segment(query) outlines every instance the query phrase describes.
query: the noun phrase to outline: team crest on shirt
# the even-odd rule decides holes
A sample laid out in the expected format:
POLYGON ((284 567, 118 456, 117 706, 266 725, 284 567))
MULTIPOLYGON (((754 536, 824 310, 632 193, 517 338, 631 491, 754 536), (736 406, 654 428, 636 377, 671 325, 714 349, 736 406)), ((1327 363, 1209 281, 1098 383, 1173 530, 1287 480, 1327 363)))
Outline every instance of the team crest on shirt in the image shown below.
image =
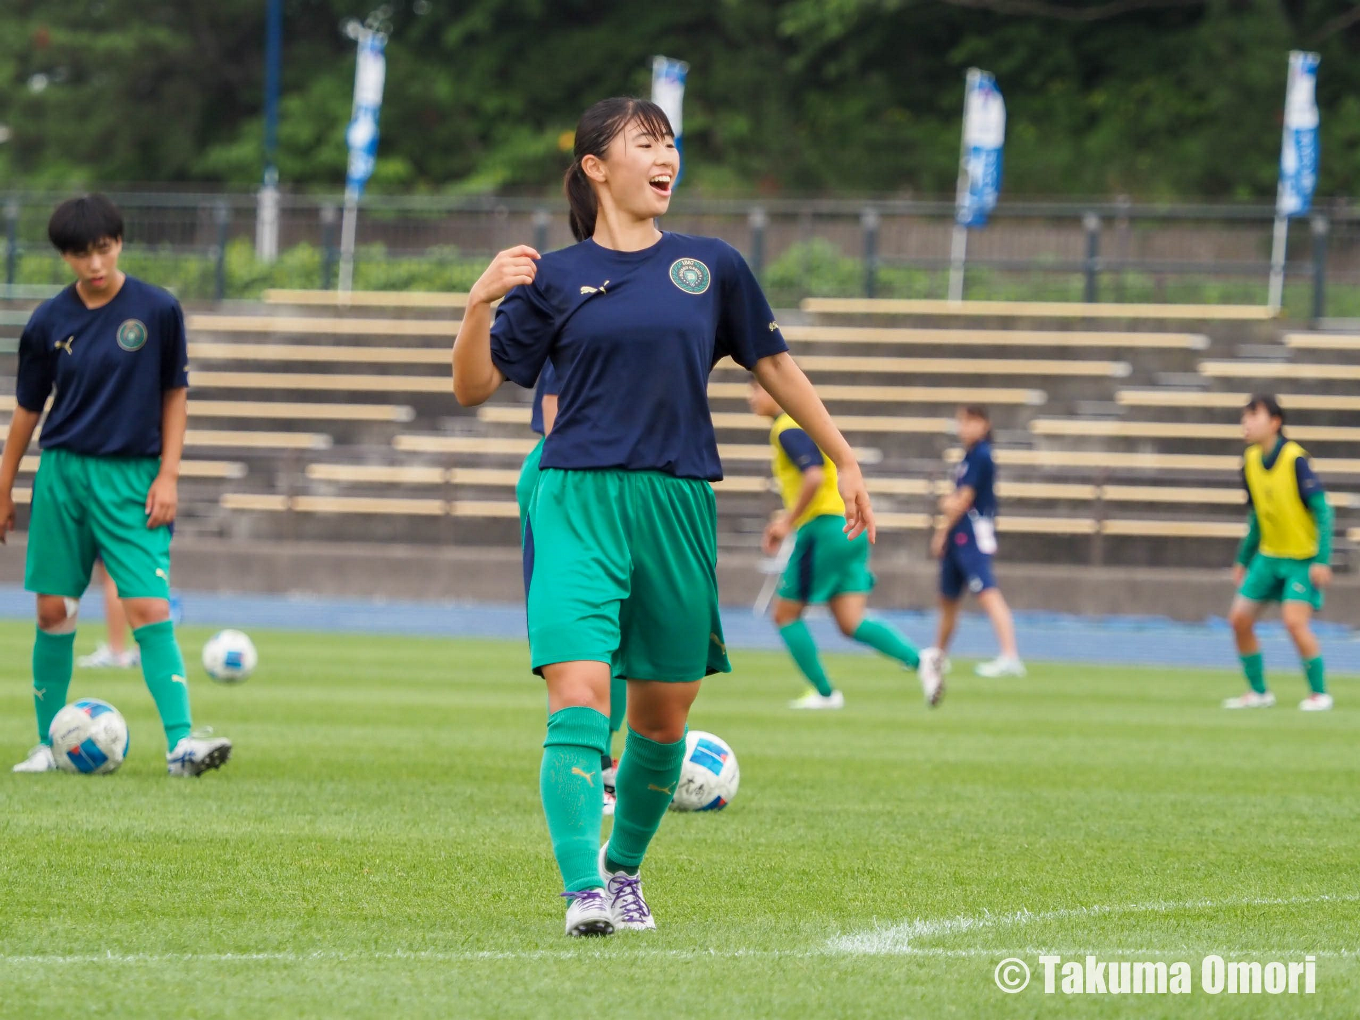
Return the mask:
POLYGON ((688 294, 697 295, 704 293, 708 288, 711 281, 710 271, 704 263, 692 258, 682 258, 675 261, 669 269, 670 278, 677 287, 688 294))
POLYGON ((137 319, 124 320, 117 330, 116 337, 119 347, 128 352, 135 352, 139 350, 146 344, 148 337, 148 331, 146 325, 137 319))

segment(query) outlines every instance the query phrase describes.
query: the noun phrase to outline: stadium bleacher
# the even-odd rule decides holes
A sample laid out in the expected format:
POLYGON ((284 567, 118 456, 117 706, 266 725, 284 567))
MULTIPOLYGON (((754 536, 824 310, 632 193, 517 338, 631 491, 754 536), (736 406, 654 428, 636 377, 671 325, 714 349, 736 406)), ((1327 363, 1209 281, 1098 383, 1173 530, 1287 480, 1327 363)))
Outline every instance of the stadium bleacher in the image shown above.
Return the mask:
MULTIPOLYGON (((1224 564, 1243 526, 1237 414, 1249 387, 1276 387, 1293 415, 1290 433, 1309 446, 1338 503, 1343 545, 1360 529, 1346 527, 1360 460, 1346 456, 1360 432, 1360 398, 1339 391, 1360 376, 1359 336, 1282 331, 1258 308, 921 302, 813 299, 779 315, 795 355, 814 380, 863 460, 885 532, 926 532, 959 452, 951 436, 952 408, 963 401, 989 405, 997 433, 1007 557, 1016 561, 1201 566, 1224 564)), ((344 303, 332 292, 270 291, 262 305, 189 314, 194 389, 182 526, 187 534, 515 544, 518 537, 513 489, 520 461, 535 443, 528 429, 529 393, 509 385, 482 409, 461 409, 453 399, 447 364, 465 295, 354 294, 344 303)), ((766 472, 765 423, 746 411, 744 372, 726 360, 716 367, 709 390, 728 478, 717 486, 722 547, 750 551, 774 502, 766 472)), ((0 414, 13 412, 13 396, 0 394, 0 414)))

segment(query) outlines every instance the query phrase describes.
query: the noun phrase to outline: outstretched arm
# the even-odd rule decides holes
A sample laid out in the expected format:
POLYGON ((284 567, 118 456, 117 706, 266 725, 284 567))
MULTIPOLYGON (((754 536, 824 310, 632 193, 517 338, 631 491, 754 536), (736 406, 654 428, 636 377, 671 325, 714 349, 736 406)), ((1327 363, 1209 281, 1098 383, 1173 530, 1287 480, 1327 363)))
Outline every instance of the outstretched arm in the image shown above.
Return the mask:
POLYGON ((838 469, 838 488, 845 503, 846 533, 851 539, 867 532, 872 543, 876 539, 876 530, 872 506, 858 462, 850 446, 836 426, 810 381, 788 353, 784 352, 760 358, 752 369, 761 385, 810 437, 838 469))

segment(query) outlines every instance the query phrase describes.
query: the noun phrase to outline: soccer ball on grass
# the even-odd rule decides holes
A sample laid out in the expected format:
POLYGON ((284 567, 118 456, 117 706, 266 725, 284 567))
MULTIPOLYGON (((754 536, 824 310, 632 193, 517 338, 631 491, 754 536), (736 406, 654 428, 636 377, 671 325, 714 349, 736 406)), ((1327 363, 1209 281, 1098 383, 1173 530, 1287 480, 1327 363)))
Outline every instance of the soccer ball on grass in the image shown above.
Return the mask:
POLYGON ((130 740, 128 728, 121 714, 110 704, 99 699, 85 698, 63 707, 52 720, 49 731, 54 760, 61 771, 84 774, 106 774, 115 771, 122 763, 128 751, 130 740))
POLYGON ((691 730, 687 735, 685 756, 671 809, 678 811, 711 811, 723 809, 737 794, 740 776, 736 755, 728 744, 716 735, 703 731, 691 730))

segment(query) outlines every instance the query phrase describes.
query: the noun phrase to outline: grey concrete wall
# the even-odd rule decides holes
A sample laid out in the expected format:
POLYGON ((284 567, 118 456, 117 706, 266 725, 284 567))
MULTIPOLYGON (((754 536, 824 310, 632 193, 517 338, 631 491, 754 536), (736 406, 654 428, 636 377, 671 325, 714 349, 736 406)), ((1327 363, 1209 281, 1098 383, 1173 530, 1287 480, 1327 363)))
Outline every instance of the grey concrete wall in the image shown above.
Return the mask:
MULTIPOLYGON (((517 602, 523 599, 522 567, 518 551, 511 548, 447 548, 374 544, 238 542, 184 538, 174 544, 174 584, 185 590, 287 593, 421 600, 470 600, 517 602)), ((997 572, 1008 600, 1015 609, 1097 615, 1151 615, 1193 621, 1226 614, 1233 592, 1228 570, 1077 567, 1001 563, 997 572)), ((935 605, 936 567, 926 560, 880 559, 875 568, 880 583, 873 603, 884 608, 920 609, 935 605)), ((763 581, 754 556, 732 554, 722 558, 718 575, 725 604, 750 604, 763 581)), ((1360 619, 1360 576, 1339 576, 1328 594, 1327 619, 1348 623, 1360 619)), ((0 584, 22 584, 25 536, 12 536, 9 545, 0 549, 0 584)))

